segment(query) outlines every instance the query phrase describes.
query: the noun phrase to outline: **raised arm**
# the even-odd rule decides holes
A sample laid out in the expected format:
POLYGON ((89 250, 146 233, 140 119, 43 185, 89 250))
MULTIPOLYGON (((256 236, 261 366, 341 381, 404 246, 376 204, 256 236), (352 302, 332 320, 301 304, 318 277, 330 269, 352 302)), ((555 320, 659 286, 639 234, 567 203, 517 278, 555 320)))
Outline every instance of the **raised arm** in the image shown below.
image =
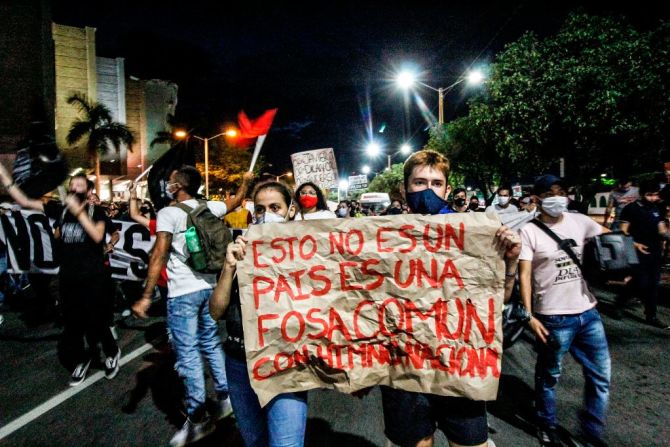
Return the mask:
POLYGON ((225 264, 216 286, 211 296, 209 306, 210 314, 214 320, 218 320, 222 318, 226 311, 229 305, 234 278, 236 271, 236 266, 238 261, 244 258, 247 240, 240 235, 235 242, 228 244, 225 264))
POLYGON ((129 190, 130 194, 129 212, 131 219, 149 229, 150 219, 145 217, 140 213, 137 199, 136 184, 132 183, 129 190))
POLYGON ((249 171, 244 173, 242 179, 242 183, 235 195, 235 198, 226 200, 224 201, 227 209, 226 214, 233 211, 241 204, 243 199, 247 195, 249 185, 254 176, 253 171, 249 171))
POLYGON ((0 180, 7 192, 17 204, 23 208, 32 209, 37 211, 44 212, 44 206, 41 200, 37 200, 29 198, 25 194, 14 182, 11 176, 4 166, 0 162, 0 180))
POLYGON ((105 234, 105 223, 103 220, 95 222, 90 218, 88 212, 86 212, 86 204, 81 203, 74 194, 69 194, 66 199, 66 205, 70 213, 75 216, 89 237, 94 240, 94 242, 98 243, 104 240, 105 234))

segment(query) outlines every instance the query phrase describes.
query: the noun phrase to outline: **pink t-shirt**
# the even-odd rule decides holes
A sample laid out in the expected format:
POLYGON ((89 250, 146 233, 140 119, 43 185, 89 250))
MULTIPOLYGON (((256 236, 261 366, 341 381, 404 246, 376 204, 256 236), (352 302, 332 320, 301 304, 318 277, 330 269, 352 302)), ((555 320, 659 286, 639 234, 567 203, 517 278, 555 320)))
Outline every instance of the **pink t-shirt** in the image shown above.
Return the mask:
MULTIPOLYGON (((579 314, 596 306, 596 300, 583 278, 580 270, 563 250, 559 249, 556 242, 542 230, 533 223, 528 223, 521 229, 522 248, 519 260, 532 262, 533 312, 545 315, 579 314)), ((562 239, 573 239, 577 245, 573 250, 581 260, 585 240, 600 234, 602 230, 601 226, 588 217, 580 214, 566 212, 558 223, 546 225, 562 239)))

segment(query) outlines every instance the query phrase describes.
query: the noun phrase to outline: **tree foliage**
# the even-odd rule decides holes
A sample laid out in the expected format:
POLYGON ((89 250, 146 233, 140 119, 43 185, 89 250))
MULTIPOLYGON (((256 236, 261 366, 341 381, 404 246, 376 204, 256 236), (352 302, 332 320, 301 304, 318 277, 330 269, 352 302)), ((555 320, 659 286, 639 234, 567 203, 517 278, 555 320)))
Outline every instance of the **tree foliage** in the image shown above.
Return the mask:
POLYGON ((537 175, 555 165, 562 156, 566 162, 566 175, 573 183, 584 185, 604 171, 617 175, 656 169, 668 155, 668 140, 670 129, 670 23, 664 21, 654 30, 643 32, 636 30, 622 18, 572 14, 555 36, 541 39, 529 32, 498 54, 491 69, 487 93, 470 101, 469 114, 448 124, 445 130, 436 129, 428 144, 450 156, 455 169, 482 185, 519 175, 537 175))
POLYGON ((390 170, 385 171, 377 175, 369 182, 367 190, 371 192, 384 192, 389 194, 390 196, 395 197, 400 195, 400 187, 403 181, 403 163, 397 163, 392 165, 390 170))
POLYGON ((68 98, 67 102, 78 107, 83 116, 74 120, 68 133, 67 138, 68 144, 73 145, 84 139, 88 155, 93 158, 98 154, 102 155, 113 149, 119 152, 123 143, 131 150, 135 139, 129 128, 124 124, 113 121, 111 111, 103 104, 88 101, 84 95, 74 94, 68 98))

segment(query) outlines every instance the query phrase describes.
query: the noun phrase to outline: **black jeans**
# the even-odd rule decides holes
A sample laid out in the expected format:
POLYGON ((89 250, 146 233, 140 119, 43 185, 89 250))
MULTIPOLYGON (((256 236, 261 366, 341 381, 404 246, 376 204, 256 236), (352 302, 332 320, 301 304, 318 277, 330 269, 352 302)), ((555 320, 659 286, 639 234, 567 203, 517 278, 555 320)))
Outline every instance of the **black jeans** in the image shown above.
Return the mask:
POLYGON ((84 277, 71 277, 60 275, 60 294, 63 308, 64 326, 60 348, 61 359, 66 367, 71 371, 77 364, 87 361, 97 350, 98 343, 102 344, 102 349, 106 357, 113 357, 118 351, 118 347, 109 326, 108 320, 109 306, 107 302, 109 295, 104 289, 108 283, 103 275, 92 275, 84 277), (89 353, 85 348, 84 337, 88 341, 89 353))
POLYGON ((657 317, 657 311, 658 295, 662 262, 662 258, 660 254, 653 253, 648 255, 642 254, 638 252, 640 263, 634 278, 634 285, 640 298, 644 302, 645 308, 645 313, 648 320, 657 317))

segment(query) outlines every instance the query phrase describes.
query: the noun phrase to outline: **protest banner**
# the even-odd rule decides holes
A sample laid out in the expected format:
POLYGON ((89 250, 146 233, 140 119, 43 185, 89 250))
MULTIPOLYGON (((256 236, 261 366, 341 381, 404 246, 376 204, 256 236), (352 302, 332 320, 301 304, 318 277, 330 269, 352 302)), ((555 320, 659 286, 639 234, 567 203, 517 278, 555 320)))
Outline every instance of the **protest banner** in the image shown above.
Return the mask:
MULTIPOLYGON (((54 221, 49 219, 43 213, 26 210, 20 210, 5 214, 0 214, 0 243, 6 246, 8 259, 8 272, 13 273, 34 273, 57 274, 59 266, 55 240, 53 233, 53 227, 54 221)), ((120 238, 110 256, 112 275, 115 279, 140 281, 146 278, 149 253, 154 242, 154 237, 150 236, 148 229, 136 223, 119 221, 112 221, 115 228, 119 230, 120 238)))
POLYGON ((354 175, 348 177, 348 190, 353 192, 363 190, 368 187, 368 180, 367 175, 354 175))
POLYGON ((504 264, 501 256, 494 248, 494 238, 501 221, 482 213, 430 216, 406 215, 298 222, 287 225, 260 225, 251 227, 247 235, 249 241, 245 258, 238 267, 247 366, 252 386, 263 406, 279 393, 325 388, 349 392, 379 384, 410 391, 452 396, 463 396, 476 400, 491 400, 496 398, 502 351, 501 316, 504 288, 504 264))
POLYGON ((338 176, 335 156, 332 148, 319 149, 291 154, 294 178, 297 185, 310 181, 325 189, 338 187, 338 176))

